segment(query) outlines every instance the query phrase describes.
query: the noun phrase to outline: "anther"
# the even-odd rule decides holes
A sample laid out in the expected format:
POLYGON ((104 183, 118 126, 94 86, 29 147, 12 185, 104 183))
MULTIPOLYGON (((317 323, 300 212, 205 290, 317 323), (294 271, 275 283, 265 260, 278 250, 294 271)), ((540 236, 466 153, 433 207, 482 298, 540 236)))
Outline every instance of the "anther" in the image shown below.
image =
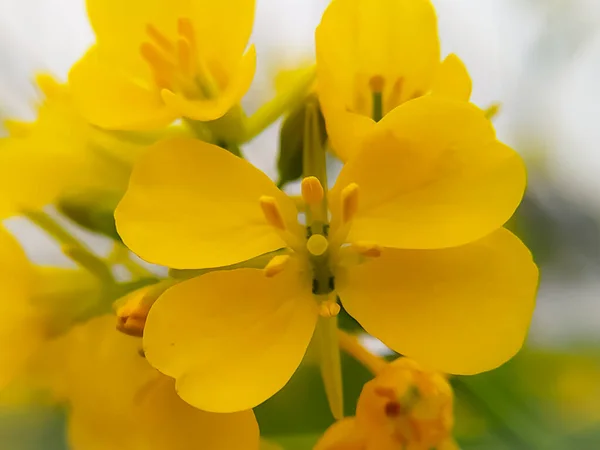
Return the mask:
POLYGON ((328 300, 320 304, 320 310, 319 312, 322 317, 328 318, 333 317, 338 315, 341 309, 339 304, 337 302, 328 300))
POLYGON ((382 248, 380 245, 370 242, 366 242, 360 241, 362 242, 357 242, 352 244, 355 250, 360 254, 367 257, 372 257, 376 258, 381 256, 382 248))
POLYGON ((189 18, 178 18, 178 34, 185 39, 193 46, 195 41, 193 24, 189 18))
POLYGON ((398 402, 394 401, 390 401, 385 404, 384 411, 386 416, 390 418, 394 418, 399 416, 401 414, 402 410, 402 406, 398 402))
POLYGON ((302 197, 306 204, 311 205, 316 205, 322 202, 324 195, 324 191, 323 187, 317 177, 310 176, 303 179, 301 185, 301 189, 302 197))
POLYGON ((393 109, 401 103, 402 94, 404 82, 404 77, 400 77, 396 79, 393 85, 390 93, 387 100, 387 104, 388 110, 393 109))
POLYGON ((146 33, 155 44, 164 51, 168 53, 173 52, 174 48, 173 43, 162 33, 155 27, 151 24, 147 24, 146 29, 146 33))
POLYGON ((341 193, 342 213, 342 219, 344 223, 347 223, 353 219, 358 209, 359 191, 359 186, 355 183, 351 183, 344 188, 341 193))
POLYGON ((382 93, 385 85, 385 80, 383 76, 379 75, 375 75, 370 78, 369 83, 369 87, 373 94, 374 93, 382 93))
POLYGON ((193 70, 192 57, 193 59, 191 44, 184 38, 180 38, 177 42, 177 56, 179 64, 184 73, 188 75, 192 74, 193 70))
POLYGON ((306 247, 310 254, 314 256, 320 256, 324 254, 327 250, 329 246, 328 241, 326 237, 320 234, 314 234, 307 240, 306 247))
POLYGON ((270 196, 262 196, 259 200, 260 205, 266 220, 270 225, 280 230, 284 231, 286 228, 285 223, 281 214, 279 207, 275 198, 270 196))
POLYGON ((282 272, 290 259, 290 255, 277 255, 272 258, 263 270, 266 277, 270 278, 282 272))
POLYGON ((125 334, 137 337, 142 337, 149 309, 148 305, 136 304, 137 305, 126 304, 117 311, 117 330, 125 334))

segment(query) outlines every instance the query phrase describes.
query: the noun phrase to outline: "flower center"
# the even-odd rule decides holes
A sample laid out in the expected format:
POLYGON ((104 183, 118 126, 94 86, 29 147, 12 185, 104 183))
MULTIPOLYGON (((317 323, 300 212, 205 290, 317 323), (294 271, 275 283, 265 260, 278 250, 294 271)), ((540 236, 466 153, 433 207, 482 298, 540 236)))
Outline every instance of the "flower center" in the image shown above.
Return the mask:
POLYGON ((155 84, 159 90, 165 89, 182 94, 186 97, 196 99, 207 99, 216 97, 218 93, 218 86, 205 62, 199 55, 199 48, 195 36, 193 25, 189 18, 179 18, 177 25, 177 38, 173 40, 166 36, 151 23, 146 26, 147 41, 141 44, 140 51, 142 57, 148 65, 153 76, 155 84))
POLYGON ((411 93, 407 93, 404 88, 405 81, 404 77, 398 77, 389 82, 381 75, 374 75, 366 80, 367 90, 370 94, 365 96, 365 76, 356 76, 355 93, 351 110, 357 113, 370 116, 373 120, 377 122, 393 109, 406 101, 422 96, 423 92, 419 91, 415 91, 411 93))

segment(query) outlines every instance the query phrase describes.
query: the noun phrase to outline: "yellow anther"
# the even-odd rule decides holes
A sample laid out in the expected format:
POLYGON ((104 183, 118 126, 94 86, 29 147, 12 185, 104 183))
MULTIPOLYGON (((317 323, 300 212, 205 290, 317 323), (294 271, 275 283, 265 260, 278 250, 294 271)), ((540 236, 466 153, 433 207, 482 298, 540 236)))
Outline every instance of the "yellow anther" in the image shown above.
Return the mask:
POLYGON ((193 46, 195 42, 194 29, 192 21, 188 18, 178 18, 178 34, 185 39, 193 46))
POLYGON ((262 196, 259 200, 259 202, 265 218, 270 225, 282 231, 286 229, 285 223, 282 216, 280 209, 275 198, 270 196, 262 196))
POLYGON ((311 176, 303 179, 301 185, 301 191, 303 200, 309 205, 315 205, 321 203, 324 197, 324 189, 317 177, 311 176))
POLYGON ((339 304, 334 301, 329 300, 320 304, 320 310, 319 312, 322 317, 328 318, 333 317, 338 315, 341 309, 339 304))
POLYGON ((187 75, 191 75, 194 71, 192 60, 193 62, 193 57, 191 44, 184 38, 180 38, 177 43, 177 56, 179 64, 183 72, 187 75))
POLYGON ((160 48, 166 52, 170 53, 174 51, 174 46, 172 42, 162 33, 155 27, 151 24, 146 25, 146 32, 149 37, 153 42, 155 44, 160 48))
POLYGON ((380 75, 376 75, 372 77, 371 77, 369 81, 369 86, 372 92, 375 93, 382 93, 384 88, 385 83, 385 79, 380 75))
POLYGON ((50 98, 56 95, 61 90, 61 86, 51 75, 45 74, 40 74, 36 76, 36 82, 39 88, 45 96, 46 98, 50 98))
POLYGON ((342 220, 345 224, 353 219, 358 209, 359 193, 359 186, 355 183, 351 183, 344 188, 341 193, 342 213, 342 220))
POLYGON ((360 254, 367 257, 377 257, 381 256, 382 248, 380 245, 370 242, 364 242, 360 241, 362 242, 357 242, 353 244, 354 249, 360 254))
POLYGON ((171 61, 167 60, 163 54, 153 45, 147 42, 140 45, 140 53, 142 57, 148 64, 154 77, 156 85, 162 88, 169 88, 172 82, 175 66, 171 61))
POLYGON ((265 276, 269 278, 274 276, 282 272, 290 259, 290 255, 277 255, 271 259, 264 269, 263 268, 265 276))
POLYGON ((320 256, 324 254, 327 250, 329 245, 328 241, 326 237, 320 234, 313 234, 308 240, 306 244, 307 249, 311 255, 316 256, 320 256))

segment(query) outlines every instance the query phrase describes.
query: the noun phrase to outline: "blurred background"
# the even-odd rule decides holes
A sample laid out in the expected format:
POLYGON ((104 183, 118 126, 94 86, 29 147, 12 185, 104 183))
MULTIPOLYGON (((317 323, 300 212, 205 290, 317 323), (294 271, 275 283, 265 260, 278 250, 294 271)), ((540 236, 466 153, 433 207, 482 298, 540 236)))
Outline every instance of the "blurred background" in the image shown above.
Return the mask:
MULTIPOLYGON (((474 81, 473 101, 483 108, 500 101, 502 108, 495 121, 499 138, 520 151, 529 166, 529 190, 511 226, 532 249, 542 272, 540 293, 526 349, 505 367, 488 374, 455 380, 457 399, 457 435, 464 448, 487 449, 600 449, 600 1, 596 0, 432 0, 437 8, 443 55, 454 51, 464 60, 474 81)), ((0 118, 33 118, 36 92, 31 80, 34 74, 46 70, 64 80, 70 67, 94 40, 85 13, 84 0, 1 0, 0 7, 0 118)), ((273 78, 277 71, 294 68, 315 58, 313 33, 328 0, 258 0, 254 38, 258 53, 258 71, 252 88, 245 101, 250 112, 273 94, 273 78)), ((9 441, 17 449, 64 449, 61 418, 53 409, 0 413, 0 449, 9 441)), ((60 256, 56 247, 24 222, 13 218, 8 225, 20 238, 29 254, 38 262, 55 262, 60 256)), ((277 124, 245 147, 247 157, 270 175, 276 177, 277 124)), ((288 430, 292 433, 316 433, 319 423, 310 405, 306 405, 306 413, 312 416, 304 429, 288 430)), ((257 412, 259 419, 273 413, 275 407, 257 412)), ((288 448, 311 448, 297 439, 288 448)), ((105 243, 99 238, 94 243, 101 251, 105 243)), ((293 414, 302 414, 302 405, 293 414)))

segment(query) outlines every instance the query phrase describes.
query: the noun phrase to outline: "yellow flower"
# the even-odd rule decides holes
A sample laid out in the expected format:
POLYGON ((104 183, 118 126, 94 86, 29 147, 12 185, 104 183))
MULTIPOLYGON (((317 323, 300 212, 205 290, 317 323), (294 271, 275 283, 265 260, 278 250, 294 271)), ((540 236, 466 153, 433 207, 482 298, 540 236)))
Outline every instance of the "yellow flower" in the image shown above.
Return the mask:
POLYGON ((502 228, 521 200, 525 185, 524 163, 514 151, 496 140, 491 123, 471 104, 428 96, 403 104, 378 123, 361 151, 345 165, 328 197, 315 177, 303 179, 303 196, 309 208, 308 227, 300 226, 294 200, 278 190, 268 177, 248 163, 213 145, 193 140, 166 140, 150 148, 133 170, 129 188, 115 213, 118 231, 128 246, 145 260, 181 270, 224 266, 275 252, 264 270, 248 268, 212 272, 183 282, 167 290, 150 309, 144 332, 144 347, 150 364, 177 380, 181 397, 204 410, 231 411, 257 406, 284 386, 300 363, 319 317, 337 314, 336 293, 349 313, 369 331, 395 350, 445 372, 467 374, 492 369, 514 355, 522 345, 533 310, 538 273, 528 250, 514 235, 502 228))
POLYGON ((96 45, 72 68, 69 78, 77 103, 85 117, 96 125, 109 129, 148 129, 164 126, 181 116, 201 121, 210 121, 221 118, 242 98, 252 81, 255 69, 255 48, 251 47, 244 53, 252 28, 254 13, 254 0, 230 0, 216 1, 200 0, 148 1, 87 0, 88 16, 97 37, 96 45))
POLYGON ((0 280, 3 287, 3 294, 0 303, 0 372, 0 389, 3 389, 24 373, 34 357, 44 343, 64 330, 77 315, 95 301, 94 292, 99 290, 98 281, 86 272, 79 270, 32 266, 16 239, 0 227, 0 280))
POLYGON ((95 318, 84 324, 76 326, 67 334, 56 340, 45 349, 48 364, 45 380, 57 401, 65 402, 69 409, 67 426, 70 448, 77 450, 105 450, 110 449, 133 450, 187 450, 191 448, 218 450, 258 450, 259 440, 258 426, 252 410, 229 414, 215 414, 198 410, 183 402, 176 394, 172 380, 160 374, 149 365, 140 353, 141 340, 118 333, 114 328, 115 317, 108 315, 95 318))
POLYGON ((317 444, 313 450, 390 450, 394 449, 415 450, 459 450, 452 438, 453 418, 453 393, 450 385, 442 374, 422 367, 414 361, 407 358, 399 358, 384 369, 376 378, 365 384, 357 404, 356 417, 343 419, 331 426, 317 444))
POLYGON ((441 63, 435 11, 429 0, 335 0, 328 7, 316 32, 317 69, 320 101, 327 123, 327 128, 333 149, 340 158, 347 160, 356 152, 360 138, 366 135, 375 122, 402 103, 429 93, 453 99, 467 101, 471 92, 471 81, 463 62, 452 53, 441 63))
POLYGON ((142 146, 122 142, 91 126, 79 115, 74 106, 67 86, 59 84, 48 76, 39 76, 38 82, 46 97, 38 108, 38 117, 34 123, 8 122, 10 136, 0 140, 0 188, 3 193, 0 199, 0 218, 14 215, 23 210, 34 210, 56 201, 59 196, 67 192, 91 189, 125 191, 132 163, 141 152, 142 146))

